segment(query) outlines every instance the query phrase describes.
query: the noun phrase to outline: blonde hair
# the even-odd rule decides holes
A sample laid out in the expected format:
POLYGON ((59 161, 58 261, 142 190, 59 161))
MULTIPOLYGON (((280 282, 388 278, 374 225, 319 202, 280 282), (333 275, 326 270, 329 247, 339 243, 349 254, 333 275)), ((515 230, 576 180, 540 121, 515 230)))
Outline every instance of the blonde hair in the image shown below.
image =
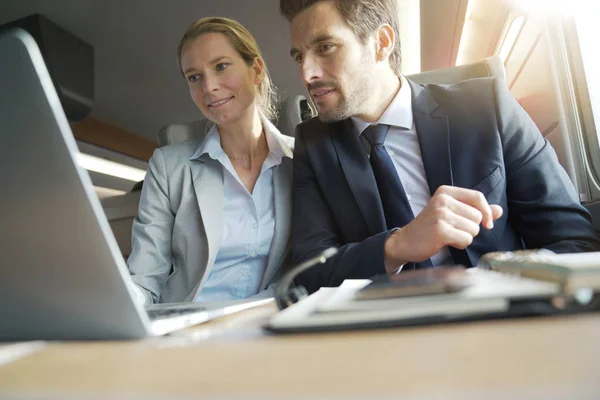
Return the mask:
POLYGON ((269 72, 256 41, 247 29, 238 22, 231 19, 219 17, 205 17, 194 22, 187 30, 184 34, 179 43, 177 51, 177 62, 181 71, 181 56, 184 45, 190 41, 195 39, 204 34, 209 33, 221 33, 227 38, 233 48, 237 51, 248 66, 252 66, 255 58, 262 59, 264 66, 263 70, 264 72, 263 77, 258 87, 258 94, 257 98, 260 111, 270 120, 275 120, 277 116, 276 104, 278 100, 276 89, 272 82, 269 72))

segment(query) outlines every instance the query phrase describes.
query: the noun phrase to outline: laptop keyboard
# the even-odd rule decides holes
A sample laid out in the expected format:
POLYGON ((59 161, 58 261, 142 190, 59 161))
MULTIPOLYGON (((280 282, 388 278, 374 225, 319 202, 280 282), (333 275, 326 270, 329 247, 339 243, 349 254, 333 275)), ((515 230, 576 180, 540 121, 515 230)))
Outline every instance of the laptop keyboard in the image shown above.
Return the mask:
POLYGON ((206 311, 206 308, 202 307, 194 306, 188 307, 166 308, 146 309, 148 315, 151 320, 161 319, 179 316, 206 311))

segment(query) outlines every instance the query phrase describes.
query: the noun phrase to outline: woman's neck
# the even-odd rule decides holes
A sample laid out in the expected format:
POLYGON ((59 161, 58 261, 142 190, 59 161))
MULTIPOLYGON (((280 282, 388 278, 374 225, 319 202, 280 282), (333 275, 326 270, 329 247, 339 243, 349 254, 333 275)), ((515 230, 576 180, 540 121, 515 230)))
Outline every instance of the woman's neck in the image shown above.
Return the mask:
POLYGON ((250 112, 245 116, 229 124, 218 126, 221 145, 224 151, 230 159, 236 159, 240 160, 245 159, 251 160, 266 147, 266 139, 263 130, 262 122, 259 114, 257 110, 250 112))

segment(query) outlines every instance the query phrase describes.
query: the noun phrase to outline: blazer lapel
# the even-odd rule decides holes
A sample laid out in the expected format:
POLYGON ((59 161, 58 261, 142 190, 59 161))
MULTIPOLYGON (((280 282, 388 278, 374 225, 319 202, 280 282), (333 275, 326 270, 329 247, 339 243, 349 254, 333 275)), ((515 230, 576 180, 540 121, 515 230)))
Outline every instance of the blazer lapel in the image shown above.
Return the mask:
POLYGON ((281 266, 289 246, 290 233, 291 229, 292 200, 292 160, 289 158, 283 158, 281 164, 274 168, 273 174, 274 196, 275 220, 275 230, 266 268, 261 283, 261 290, 265 289, 271 281, 281 266))
POLYGON ((444 115, 435 116, 431 114, 439 107, 437 102, 430 96, 424 88, 409 81, 411 86, 413 110, 413 116, 416 128, 424 166, 431 195, 435 192, 440 185, 453 185, 450 146, 450 137, 448 116, 444 115))
POLYGON ((347 119, 331 125, 331 133, 335 149, 345 177, 370 231, 371 236, 387 229, 376 181, 371 168, 368 158, 351 121, 347 119))
MULTIPOLYGON (((409 80, 412 96, 413 115, 422 156, 425 171, 431 195, 442 185, 453 186, 451 141, 449 117, 445 115, 433 113, 440 107, 437 101, 430 96, 426 89, 409 80)), ((449 247, 450 252, 456 264, 461 264, 468 267, 472 265, 469 250, 465 251, 449 247)))
POLYGON ((208 260, 205 273, 199 287, 204 283, 215 261, 222 232, 224 195, 223 192, 223 171, 221 165, 216 161, 211 159, 206 155, 198 159, 190 160, 190 166, 193 184, 197 199, 200 212, 208 243, 208 260))

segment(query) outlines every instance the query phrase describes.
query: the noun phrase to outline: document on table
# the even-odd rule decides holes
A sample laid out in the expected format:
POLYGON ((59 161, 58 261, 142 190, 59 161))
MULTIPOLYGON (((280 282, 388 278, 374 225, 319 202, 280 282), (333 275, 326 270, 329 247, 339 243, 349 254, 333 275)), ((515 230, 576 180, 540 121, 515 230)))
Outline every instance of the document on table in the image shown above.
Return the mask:
POLYGON ((32 341, 28 342, 24 342, 12 344, 5 344, 7 345, 0 344, 0 367, 4 366, 18 360, 23 358, 40 350, 45 347, 46 343, 42 341, 32 341))

